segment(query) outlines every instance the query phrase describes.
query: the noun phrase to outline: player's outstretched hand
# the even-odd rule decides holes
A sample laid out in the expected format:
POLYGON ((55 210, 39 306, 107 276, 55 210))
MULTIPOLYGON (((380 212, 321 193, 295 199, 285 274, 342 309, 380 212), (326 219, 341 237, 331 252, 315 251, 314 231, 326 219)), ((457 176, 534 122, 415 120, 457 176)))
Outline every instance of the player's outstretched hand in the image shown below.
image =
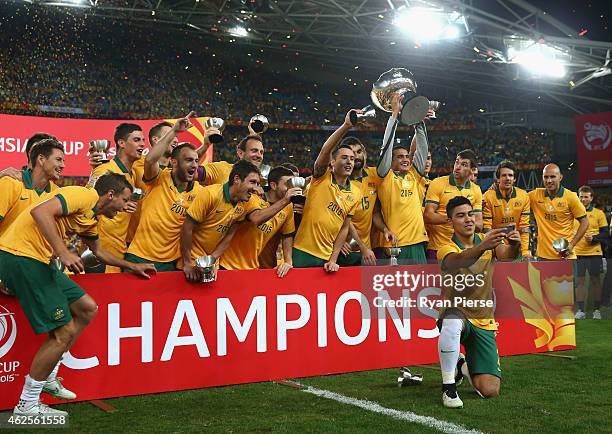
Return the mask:
POLYGON ((368 250, 362 251, 362 264, 370 266, 376 265, 376 257, 374 253, 371 249, 366 249, 368 250))
POLYGON ((173 127, 174 131, 178 133, 186 131, 194 125, 191 122, 191 118, 196 117, 196 112, 192 111, 184 117, 177 120, 173 127))
POLYGON ((511 244, 515 245, 520 244, 521 241, 520 234, 517 230, 513 230, 509 232, 508 232, 506 236, 506 237, 511 244))
POLYGON ((289 269, 293 268, 292 264, 286 263, 288 262, 284 262, 279 265, 278 264, 275 268, 277 271, 277 277, 282 278, 291 270, 289 269))
POLYGON ((183 269, 183 271, 187 280, 191 282, 200 282, 202 279, 202 275, 200 270, 196 267, 191 264, 185 263, 183 269))
POLYGON ((383 234, 386 241, 390 243, 394 246, 396 246, 398 242, 398 239, 395 233, 390 231, 387 229, 385 229, 383 234))
POLYGON ((325 271, 330 273, 332 272, 336 272, 338 271, 340 267, 339 266, 336 262, 329 261, 325 263, 323 267, 325 271))
POLYGON ((154 264, 148 263, 131 263, 130 268, 134 274, 147 279, 150 279, 150 275, 147 273, 156 274, 156 269, 154 264))
POLYGON ((491 231, 487 232, 484 238, 481 243, 481 247, 487 250, 491 250, 495 248, 503 242, 506 237, 506 232, 502 227, 497 229, 492 229, 491 231))
POLYGON ((76 274, 85 272, 83 263, 80 256, 67 250, 67 252, 59 255, 59 259, 64 266, 69 270, 76 274))

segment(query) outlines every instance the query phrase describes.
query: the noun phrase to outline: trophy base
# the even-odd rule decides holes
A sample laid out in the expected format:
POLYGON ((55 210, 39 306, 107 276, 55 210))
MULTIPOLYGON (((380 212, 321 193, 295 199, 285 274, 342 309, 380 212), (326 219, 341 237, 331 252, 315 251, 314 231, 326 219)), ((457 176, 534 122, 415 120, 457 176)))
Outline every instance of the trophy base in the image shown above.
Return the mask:
POLYGON ((302 195, 297 195, 290 198, 291 202, 294 204, 304 205, 306 200, 306 197, 302 195))
POLYGON ((413 125, 418 123, 422 121, 425 117, 429 108, 429 101, 426 97, 422 96, 416 96, 405 103, 401 113, 400 117, 402 124, 407 125, 413 125))

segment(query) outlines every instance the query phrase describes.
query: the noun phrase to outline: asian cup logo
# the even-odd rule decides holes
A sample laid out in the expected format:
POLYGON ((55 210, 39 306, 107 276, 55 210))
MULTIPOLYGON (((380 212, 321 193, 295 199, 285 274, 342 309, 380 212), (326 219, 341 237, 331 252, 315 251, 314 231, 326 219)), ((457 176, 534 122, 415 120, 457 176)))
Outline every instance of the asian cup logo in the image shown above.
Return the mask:
POLYGON ((8 353, 12 347, 16 339, 17 330, 16 323, 14 317, 14 313, 10 312, 6 307, 0 305, 0 359, 8 353))
POLYGON ((598 151, 607 149, 612 141, 612 130, 606 122, 598 125, 588 122, 584 124, 584 128, 583 145, 589 150, 598 151))

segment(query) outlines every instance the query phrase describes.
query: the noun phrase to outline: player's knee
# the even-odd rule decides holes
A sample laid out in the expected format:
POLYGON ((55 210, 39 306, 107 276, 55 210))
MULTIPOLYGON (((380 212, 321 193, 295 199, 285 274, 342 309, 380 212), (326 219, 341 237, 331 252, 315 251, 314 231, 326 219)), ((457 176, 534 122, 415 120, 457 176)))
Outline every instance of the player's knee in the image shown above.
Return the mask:
POLYGON ((89 299, 80 304, 78 310, 75 312, 77 317, 84 323, 88 324, 94 319, 97 314, 98 310, 98 306, 93 299, 89 298, 89 299))
POLYGON ((498 384, 483 384, 479 389, 479 391, 484 398, 494 398, 499 396, 500 392, 500 385, 498 384))
POLYGON ((76 325, 72 319, 71 321, 64 325, 54 330, 50 333, 50 337, 54 340, 57 345, 68 349, 77 334, 77 329, 76 325))

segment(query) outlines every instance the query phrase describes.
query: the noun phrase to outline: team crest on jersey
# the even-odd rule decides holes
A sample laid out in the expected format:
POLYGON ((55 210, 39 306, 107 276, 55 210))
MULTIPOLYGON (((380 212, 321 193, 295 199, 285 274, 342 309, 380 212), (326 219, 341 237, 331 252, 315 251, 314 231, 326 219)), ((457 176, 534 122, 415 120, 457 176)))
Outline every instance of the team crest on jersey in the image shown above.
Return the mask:
POLYGON ((566 206, 566 203, 564 202, 558 202, 557 206, 558 208, 562 208, 566 206))
POLYGON ((183 198, 181 197, 180 196, 177 202, 178 205, 184 205, 184 201, 185 202, 183 198))
POLYGON ((347 198, 348 201, 351 202, 353 201, 353 197, 352 195, 348 195, 347 198))
POLYGON ((188 196, 187 200, 188 202, 192 202, 195 198, 196 195, 194 194, 192 194, 188 196))
POLYGON ((279 212, 279 215, 280 219, 285 219, 286 217, 286 215, 284 211, 280 211, 282 212, 279 212))
POLYGON ((520 207, 522 204, 522 202, 520 201, 516 201, 515 203, 515 207, 520 207))
POLYGON ((241 214, 243 211, 244 210, 243 207, 239 206, 237 206, 234 211, 234 214, 241 214))

